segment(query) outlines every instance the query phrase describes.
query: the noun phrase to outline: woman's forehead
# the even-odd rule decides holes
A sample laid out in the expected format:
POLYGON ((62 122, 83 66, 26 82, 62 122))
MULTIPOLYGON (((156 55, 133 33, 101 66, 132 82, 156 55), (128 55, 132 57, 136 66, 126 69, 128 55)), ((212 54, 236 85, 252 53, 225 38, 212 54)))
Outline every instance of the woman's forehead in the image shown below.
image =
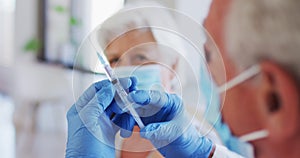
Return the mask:
POLYGON ((106 54, 109 55, 113 55, 122 54, 128 51, 128 50, 143 44, 156 42, 155 41, 154 36, 150 30, 132 30, 134 31, 130 31, 118 37, 110 43, 106 49, 106 54))

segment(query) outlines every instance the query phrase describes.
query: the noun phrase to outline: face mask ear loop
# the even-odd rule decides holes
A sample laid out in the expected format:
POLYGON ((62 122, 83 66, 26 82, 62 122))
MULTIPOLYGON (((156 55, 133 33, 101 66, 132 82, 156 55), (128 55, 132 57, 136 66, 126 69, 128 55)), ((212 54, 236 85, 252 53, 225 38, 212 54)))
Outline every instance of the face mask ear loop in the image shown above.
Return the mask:
POLYGON ((270 133, 266 130, 262 130, 254 132, 253 132, 242 136, 238 138, 240 139, 239 140, 243 142, 247 142, 256 140, 264 138, 268 136, 269 134, 270 133))
POLYGON ((247 80, 256 75, 260 72, 260 67, 259 65, 255 65, 251 67, 247 70, 243 72, 228 82, 224 84, 218 88, 218 93, 220 94, 238 85, 247 80))

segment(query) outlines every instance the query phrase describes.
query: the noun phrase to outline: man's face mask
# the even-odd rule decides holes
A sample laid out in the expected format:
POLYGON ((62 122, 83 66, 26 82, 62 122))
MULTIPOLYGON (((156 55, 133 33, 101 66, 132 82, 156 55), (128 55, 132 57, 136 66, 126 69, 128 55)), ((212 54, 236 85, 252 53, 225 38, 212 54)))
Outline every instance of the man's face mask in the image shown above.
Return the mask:
POLYGON ((164 90, 161 78, 161 70, 160 65, 154 64, 150 65, 134 66, 130 66, 118 67, 114 69, 115 74, 119 77, 126 77, 133 76, 137 77, 138 80, 137 85, 137 89, 144 90, 157 90, 161 91, 164 90))
POLYGON ((264 130, 254 131, 252 132, 244 135, 240 137, 237 137, 233 136, 227 124, 221 121, 219 117, 216 121, 217 114, 220 114, 220 95, 225 92, 246 81, 260 72, 260 67, 257 65, 255 65, 240 74, 226 83, 220 86, 214 90, 212 90, 213 98, 214 99, 215 97, 218 101, 211 104, 209 109, 213 109, 212 110, 208 110, 206 114, 211 115, 215 117, 212 123, 212 119, 208 119, 209 122, 214 124, 214 126, 221 138, 224 143, 229 149, 238 153, 246 157, 250 157, 250 158, 254 157, 254 150, 253 146, 249 143, 248 142, 264 138, 268 136, 268 131, 263 129, 264 130))

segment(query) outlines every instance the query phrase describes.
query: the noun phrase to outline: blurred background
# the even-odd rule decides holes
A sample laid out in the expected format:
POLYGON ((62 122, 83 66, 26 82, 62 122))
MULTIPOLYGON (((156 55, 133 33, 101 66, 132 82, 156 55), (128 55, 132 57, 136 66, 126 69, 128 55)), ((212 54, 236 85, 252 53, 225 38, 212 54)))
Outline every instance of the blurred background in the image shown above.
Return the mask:
MULTIPOLYGON (((95 27, 124 6, 127 3, 134 0, 18 0, 0 0, 0 18, 1 22, 0 27, 0 158, 7 158, 64 157, 65 149, 67 127, 65 114, 74 101, 73 90, 82 91, 91 83, 84 79, 94 75, 88 69, 78 67, 73 70, 73 64, 77 49, 84 38, 95 27), (80 78, 73 84, 73 77, 80 78)), ((201 24, 208 11, 210 0, 156 0, 167 7, 179 10, 188 15, 201 24)))

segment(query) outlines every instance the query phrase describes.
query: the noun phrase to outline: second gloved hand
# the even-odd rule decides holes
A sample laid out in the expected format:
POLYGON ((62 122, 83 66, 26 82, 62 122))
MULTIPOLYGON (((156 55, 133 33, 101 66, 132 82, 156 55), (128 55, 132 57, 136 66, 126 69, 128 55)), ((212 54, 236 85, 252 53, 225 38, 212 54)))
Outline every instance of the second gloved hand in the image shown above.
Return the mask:
MULTIPOLYGON (((104 80, 99 82, 95 83, 86 90, 79 98, 76 103, 72 106, 68 112, 67 116, 68 122, 68 136, 66 154, 66 158, 81 157, 95 158, 102 157, 115 157, 115 147, 114 143, 115 139, 115 135, 121 128, 121 135, 122 131, 128 131, 132 130, 134 122, 133 118, 127 113, 120 113, 121 111, 116 102, 114 98, 116 94, 111 82, 107 80, 104 80), (116 122, 122 126, 116 126, 114 122, 116 122)), ((135 88, 136 78, 124 78, 119 80, 125 89, 130 91, 135 88)))
POLYGON ((148 113, 154 113, 150 116, 142 117, 143 122, 146 126, 140 132, 141 136, 145 138, 150 140, 153 144, 165 157, 189 157, 206 158, 210 155, 214 145, 210 140, 205 137, 200 135, 196 129, 192 126, 190 120, 189 121, 185 115, 182 101, 177 95, 156 91, 148 91, 138 90, 140 91, 135 91, 130 94, 131 99, 137 103, 144 106, 137 109, 138 113, 142 116, 148 113))

